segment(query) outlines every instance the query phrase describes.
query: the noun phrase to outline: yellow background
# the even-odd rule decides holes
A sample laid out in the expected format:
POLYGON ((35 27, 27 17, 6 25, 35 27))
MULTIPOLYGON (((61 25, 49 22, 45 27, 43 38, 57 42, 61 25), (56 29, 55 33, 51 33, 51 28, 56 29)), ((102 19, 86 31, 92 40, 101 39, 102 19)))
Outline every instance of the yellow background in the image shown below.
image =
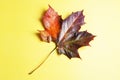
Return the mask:
POLYGON ((120 0, 0 0, 0 80, 120 80, 120 25, 120 0), (37 36, 36 37, 37 30, 41 30, 44 28, 39 20, 39 19, 42 15, 44 10, 48 9, 48 4, 49 4, 64 18, 72 12, 84 9, 85 20, 86 24, 82 27, 82 30, 86 30, 98 36, 90 43, 92 47, 84 47, 79 49, 79 52, 83 60, 82 61, 79 59, 75 58, 70 60, 66 57, 63 55, 58 56, 56 52, 54 51, 53 53, 43 65, 36 71, 31 75, 28 75, 29 70, 30 71, 38 65, 49 53, 55 46, 54 43, 49 43, 41 42, 37 36))

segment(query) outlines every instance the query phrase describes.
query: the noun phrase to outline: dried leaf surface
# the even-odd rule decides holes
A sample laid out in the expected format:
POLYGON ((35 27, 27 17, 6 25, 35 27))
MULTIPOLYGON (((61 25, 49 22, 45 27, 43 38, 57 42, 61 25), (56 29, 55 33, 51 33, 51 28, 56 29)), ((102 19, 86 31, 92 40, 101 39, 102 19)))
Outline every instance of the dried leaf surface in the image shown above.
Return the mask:
POLYGON ((45 30, 44 31, 40 31, 40 36, 42 40, 47 42, 54 41, 55 42, 57 40, 59 32, 60 32, 61 22, 61 17, 57 14, 59 13, 55 12, 53 8, 49 6, 49 8, 44 14, 42 18, 42 22, 44 26, 45 30))
POLYGON ((89 42, 94 39, 95 36, 90 33, 86 31, 79 31, 82 25, 85 24, 84 19, 83 10, 81 11, 74 12, 65 19, 63 21, 61 18, 58 14, 59 13, 55 12, 53 8, 49 6, 49 8, 45 13, 43 16, 42 21, 43 24, 45 29, 44 31, 40 31, 40 38, 44 41, 48 42, 52 41, 55 42, 58 53, 59 54, 63 54, 67 56, 67 57, 71 59, 71 58, 75 57, 80 58, 78 51, 78 48, 85 46, 89 46, 89 42))

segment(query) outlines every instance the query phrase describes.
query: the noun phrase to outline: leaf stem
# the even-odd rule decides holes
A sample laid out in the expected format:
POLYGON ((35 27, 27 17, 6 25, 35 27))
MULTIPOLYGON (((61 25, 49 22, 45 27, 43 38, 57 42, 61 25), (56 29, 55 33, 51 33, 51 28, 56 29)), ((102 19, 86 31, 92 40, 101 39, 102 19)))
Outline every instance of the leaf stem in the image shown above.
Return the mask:
POLYGON ((28 74, 30 75, 40 67, 48 58, 51 54, 57 47, 57 45, 46 57, 42 62, 43 63, 41 63, 35 68, 30 72, 28 74))

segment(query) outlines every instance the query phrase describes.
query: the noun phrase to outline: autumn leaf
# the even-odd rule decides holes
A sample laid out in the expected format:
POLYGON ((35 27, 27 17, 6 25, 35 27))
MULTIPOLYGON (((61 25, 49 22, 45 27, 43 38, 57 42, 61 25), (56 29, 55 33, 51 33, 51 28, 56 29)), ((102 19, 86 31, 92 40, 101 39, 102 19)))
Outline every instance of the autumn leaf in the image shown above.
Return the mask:
POLYGON ((53 8, 50 6, 49 7, 49 8, 44 14, 42 18, 42 22, 44 26, 45 30, 44 31, 40 31, 39 29, 40 35, 41 40, 48 42, 53 41, 55 42, 57 40, 59 32, 60 32, 61 24, 61 19, 62 21, 61 16, 59 16, 57 12, 55 12, 53 8))
POLYGON ((44 14, 42 20, 42 22, 44 26, 45 30, 43 31, 40 30, 39 33, 41 40, 48 42, 53 41, 56 45, 56 46, 49 54, 42 63, 38 66, 32 71, 28 74, 31 74, 44 63, 51 53, 55 50, 57 50, 58 54, 62 54, 66 55, 69 59, 76 57, 77 58, 81 58, 78 52, 78 50, 79 48, 84 46, 88 46, 90 45, 89 42, 94 39, 95 36, 90 33, 86 31, 80 31, 81 26, 84 24, 85 24, 84 19, 83 10, 81 11, 74 12, 65 19, 63 21, 61 18, 57 13, 58 12, 55 12, 53 8, 49 6, 49 8, 44 14))

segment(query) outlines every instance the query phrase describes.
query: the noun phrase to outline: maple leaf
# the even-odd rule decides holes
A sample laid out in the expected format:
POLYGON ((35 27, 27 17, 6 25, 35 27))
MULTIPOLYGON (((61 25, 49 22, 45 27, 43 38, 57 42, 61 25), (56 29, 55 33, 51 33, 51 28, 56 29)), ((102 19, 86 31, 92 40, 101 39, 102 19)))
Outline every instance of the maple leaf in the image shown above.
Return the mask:
POLYGON ((49 8, 44 14, 42 20, 42 22, 44 26, 45 30, 43 31, 39 31, 40 33, 40 38, 44 41, 48 42, 53 41, 56 45, 56 46, 49 54, 42 63, 38 66, 32 71, 28 74, 31 74, 44 63, 51 53, 55 50, 57 50, 58 54, 62 54, 66 55, 69 59, 76 57, 76 58, 80 58, 78 51, 78 48, 85 46, 89 46, 90 45, 89 42, 94 39, 95 36, 90 33, 86 31, 79 31, 82 25, 85 24, 84 19, 83 10, 81 11, 74 12, 65 19, 63 20, 62 21, 61 16, 58 15, 57 12, 55 12, 53 8, 49 6, 49 8))

